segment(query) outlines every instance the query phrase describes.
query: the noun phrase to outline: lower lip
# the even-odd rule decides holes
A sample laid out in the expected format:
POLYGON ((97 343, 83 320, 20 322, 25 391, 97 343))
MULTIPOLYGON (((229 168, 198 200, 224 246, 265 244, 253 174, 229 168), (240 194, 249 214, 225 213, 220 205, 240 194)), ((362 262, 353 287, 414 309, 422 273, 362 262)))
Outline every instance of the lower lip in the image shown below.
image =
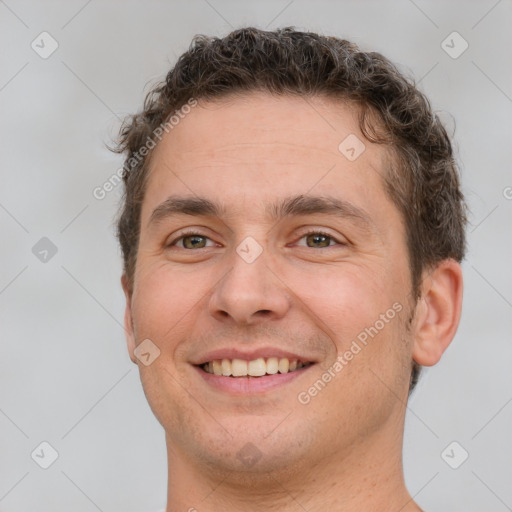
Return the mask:
POLYGON ((302 375, 310 369, 315 364, 311 364, 307 366, 295 371, 282 374, 267 375, 259 377, 231 377, 221 376, 208 373, 196 365, 195 368, 202 378, 211 386, 219 390, 236 395, 242 395, 260 393, 273 390, 282 386, 294 380, 302 375))

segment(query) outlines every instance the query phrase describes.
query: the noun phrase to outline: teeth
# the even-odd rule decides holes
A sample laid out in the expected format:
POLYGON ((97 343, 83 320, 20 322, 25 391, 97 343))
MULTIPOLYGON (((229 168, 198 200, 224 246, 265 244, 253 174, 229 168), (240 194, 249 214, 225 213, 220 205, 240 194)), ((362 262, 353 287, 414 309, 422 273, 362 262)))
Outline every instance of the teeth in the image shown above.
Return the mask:
POLYGON ((228 359, 223 359, 221 364, 222 366, 222 375, 225 376, 231 376, 232 372, 231 363, 228 359))
POLYGON ((231 360, 227 359, 217 360, 211 361, 202 365, 203 369, 207 372, 212 374, 225 376, 242 377, 248 376, 255 377, 263 376, 267 374, 271 375, 279 373, 283 374, 297 370, 311 364, 302 362, 295 360, 289 360, 286 358, 271 357, 267 359, 260 358, 250 361, 235 359, 231 360))
POLYGON ((213 373, 216 375, 222 375, 222 364, 220 360, 214 360, 213 363, 213 373))
POLYGON ((231 364, 231 368, 232 374, 235 377, 242 376, 246 376, 247 374, 248 366, 247 361, 238 359, 233 359, 231 364))
POLYGON ((266 373, 271 374, 276 374, 278 371, 279 360, 275 357, 272 357, 267 359, 266 368, 266 373))
POLYGON ((253 376, 262 376, 266 374, 266 364, 265 359, 261 358, 259 358, 248 362, 248 375, 253 376))

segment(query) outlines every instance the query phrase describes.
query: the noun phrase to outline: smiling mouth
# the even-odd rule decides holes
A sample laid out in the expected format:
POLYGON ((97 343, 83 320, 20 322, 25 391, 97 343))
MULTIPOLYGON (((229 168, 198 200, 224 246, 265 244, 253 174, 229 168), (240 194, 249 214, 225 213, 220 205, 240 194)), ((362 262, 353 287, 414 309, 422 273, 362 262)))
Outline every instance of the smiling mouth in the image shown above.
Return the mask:
POLYGON ((239 359, 229 359, 215 360, 199 365, 200 368, 207 373, 220 376, 235 378, 244 378, 262 377, 267 375, 284 374, 293 372, 309 366, 315 363, 296 360, 290 360, 286 358, 269 357, 271 358, 260 358, 250 361, 239 359))

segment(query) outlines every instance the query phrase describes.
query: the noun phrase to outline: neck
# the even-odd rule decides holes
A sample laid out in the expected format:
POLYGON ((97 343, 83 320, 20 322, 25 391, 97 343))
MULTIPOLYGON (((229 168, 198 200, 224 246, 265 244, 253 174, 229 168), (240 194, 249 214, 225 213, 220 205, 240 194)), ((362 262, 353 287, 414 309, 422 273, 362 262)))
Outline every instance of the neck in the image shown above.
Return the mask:
POLYGON ((402 457, 402 435, 394 435, 394 442, 390 443, 389 432, 380 431, 368 438, 362 439, 343 449, 343 454, 335 450, 316 464, 304 458, 285 468, 278 468, 266 473, 238 472, 208 467, 203 462, 191 460, 190 454, 183 452, 167 437, 168 464, 169 470, 167 512, 187 511, 192 512, 254 512, 264 510, 271 512, 295 512, 300 509, 315 512, 328 510, 344 512, 383 511, 419 512, 420 508, 415 504, 406 489, 403 476, 402 457))

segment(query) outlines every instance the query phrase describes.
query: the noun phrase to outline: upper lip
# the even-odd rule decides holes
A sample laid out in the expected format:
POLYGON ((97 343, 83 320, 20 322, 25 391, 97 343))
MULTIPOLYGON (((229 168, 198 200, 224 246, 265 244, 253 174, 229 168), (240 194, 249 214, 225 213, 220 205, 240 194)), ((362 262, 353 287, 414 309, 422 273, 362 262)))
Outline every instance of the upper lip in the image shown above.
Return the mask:
POLYGON ((284 358, 291 360, 296 360, 305 363, 312 363, 316 362, 315 358, 272 347, 262 347, 250 350, 244 350, 232 347, 228 348, 223 348, 214 350, 198 357, 191 363, 195 365, 201 365, 214 360, 231 359, 238 359, 250 361, 260 358, 264 358, 266 359, 271 357, 284 358))

